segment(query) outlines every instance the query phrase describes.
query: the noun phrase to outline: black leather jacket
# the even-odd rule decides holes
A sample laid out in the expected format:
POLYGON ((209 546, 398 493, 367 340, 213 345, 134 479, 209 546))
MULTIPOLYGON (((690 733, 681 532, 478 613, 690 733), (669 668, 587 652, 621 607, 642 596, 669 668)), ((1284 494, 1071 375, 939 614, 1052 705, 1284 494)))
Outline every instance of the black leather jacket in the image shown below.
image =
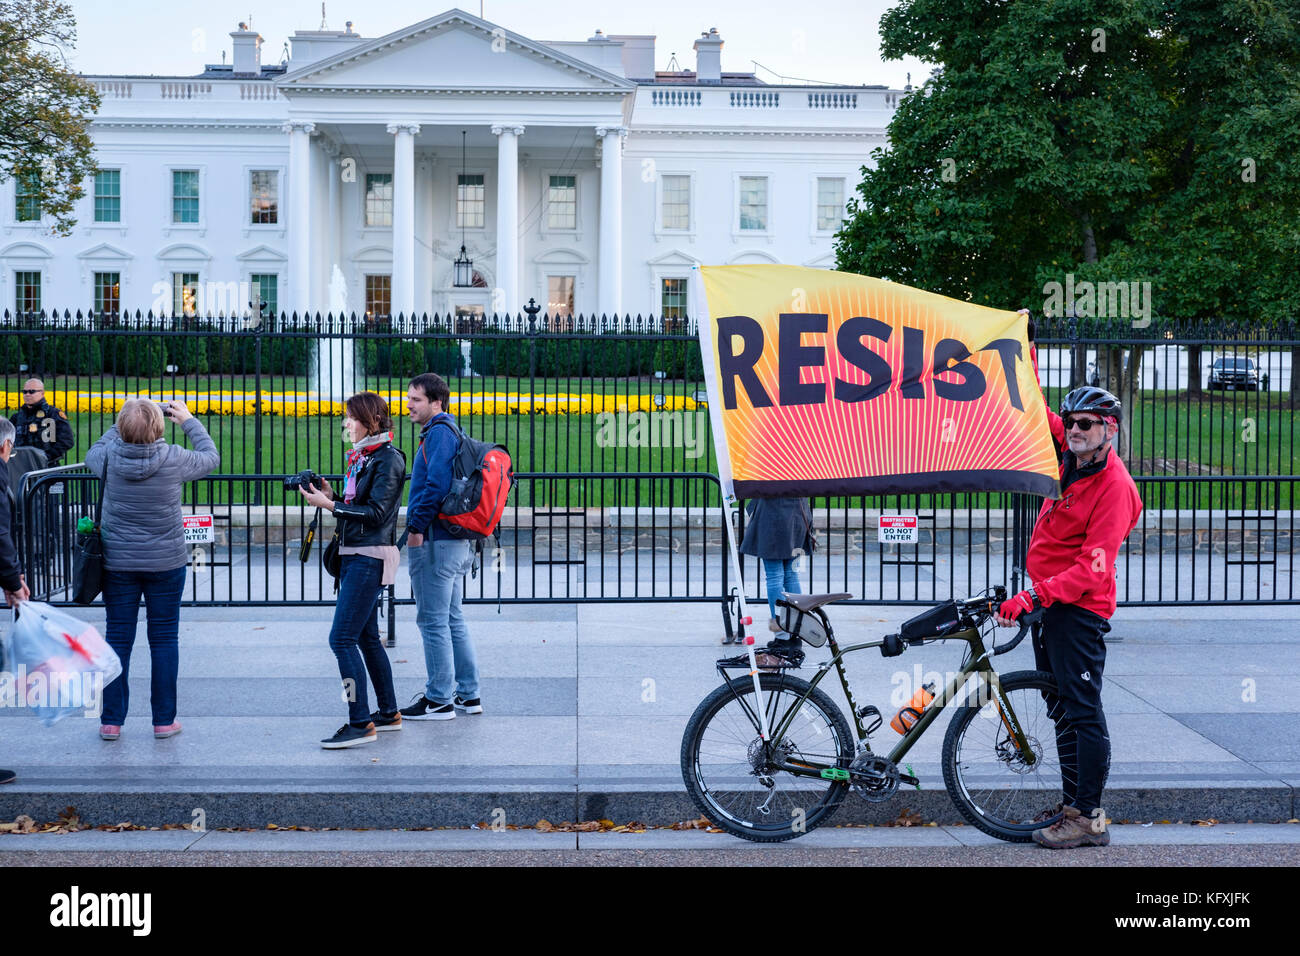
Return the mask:
POLYGON ((352 503, 343 503, 341 489, 335 489, 333 496, 336 503, 333 514, 340 524, 339 546, 358 547, 395 544, 397 521, 403 488, 406 478, 406 464, 404 454, 390 442, 383 445, 371 454, 356 479, 356 494, 352 503))

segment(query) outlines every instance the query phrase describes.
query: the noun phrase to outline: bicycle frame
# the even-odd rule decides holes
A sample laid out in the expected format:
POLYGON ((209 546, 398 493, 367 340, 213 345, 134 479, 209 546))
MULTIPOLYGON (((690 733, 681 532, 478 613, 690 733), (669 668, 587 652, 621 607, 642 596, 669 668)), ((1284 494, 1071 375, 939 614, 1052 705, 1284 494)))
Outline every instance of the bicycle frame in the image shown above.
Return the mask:
MULTIPOLYGON (((991 691, 1003 723, 1019 751, 1031 765, 1036 759, 1025 737, 1020 722, 1003 691, 996 671, 991 664, 992 651, 986 648, 978 627, 970 627, 935 640, 966 640, 970 650, 970 659, 927 708, 888 755, 888 759, 897 764, 935 721, 941 711, 953 701, 971 678, 976 675, 991 691)), ((808 697, 833 667, 837 671, 849 705, 860 751, 871 751, 866 728, 852 692, 843 664, 843 658, 852 652, 883 646, 884 640, 856 644, 840 649, 828 621, 822 616, 828 632, 828 644, 833 656, 820 665, 806 692, 774 721, 769 714, 768 725, 772 732, 768 743, 773 752, 779 753, 779 744, 808 697)), ((844 778, 831 774, 831 779, 848 779, 844 769, 810 763, 791 764, 781 761, 775 765, 792 776, 827 777, 827 771, 838 769, 845 773, 844 778)), ((761 718, 732 687, 733 693, 759 728, 761 718)))

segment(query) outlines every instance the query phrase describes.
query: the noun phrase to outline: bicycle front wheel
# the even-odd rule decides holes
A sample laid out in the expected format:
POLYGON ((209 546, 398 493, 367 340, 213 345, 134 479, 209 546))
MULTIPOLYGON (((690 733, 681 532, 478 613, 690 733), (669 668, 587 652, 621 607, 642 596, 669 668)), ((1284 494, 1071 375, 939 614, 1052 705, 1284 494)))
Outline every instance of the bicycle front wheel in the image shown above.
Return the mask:
POLYGON ((998 702, 986 691, 958 710, 948 729, 943 747, 942 762, 945 786, 961 814, 981 831, 1010 842, 1030 842, 1034 830, 1048 826, 1060 816, 1054 807, 1063 800, 1060 753, 1071 753, 1076 744, 1075 732, 1062 711, 1053 677, 1044 671, 1024 671, 1001 675, 999 681, 1034 758, 1032 762, 1018 749, 998 702))
POLYGON ((701 702, 688 722, 682 741, 681 764, 685 785, 695 804, 710 821, 734 835, 757 842, 776 842, 791 839, 825 822, 844 799, 849 784, 816 776, 797 775, 775 769, 774 762, 805 763, 820 767, 848 768, 855 754, 854 738, 843 713, 821 689, 812 689, 803 679, 777 674, 760 675, 761 696, 756 704, 753 680, 748 676, 720 686, 701 702), (793 708, 798 708, 783 739, 774 747, 762 741, 758 719, 759 707, 766 712, 771 732, 793 708))

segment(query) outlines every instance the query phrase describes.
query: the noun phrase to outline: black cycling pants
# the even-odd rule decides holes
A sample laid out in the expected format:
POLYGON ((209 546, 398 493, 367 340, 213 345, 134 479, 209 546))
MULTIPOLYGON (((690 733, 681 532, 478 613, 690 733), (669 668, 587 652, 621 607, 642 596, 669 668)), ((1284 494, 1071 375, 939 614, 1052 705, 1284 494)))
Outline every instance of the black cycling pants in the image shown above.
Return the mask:
POLYGON ((1101 805, 1101 796, 1110 767, 1110 742, 1101 702, 1102 679, 1106 650, 1104 636, 1110 629, 1109 623, 1096 613, 1074 605, 1057 603, 1046 609, 1041 628, 1036 628, 1033 643, 1037 668, 1052 673, 1058 688, 1058 695, 1045 695, 1049 715, 1055 724, 1064 803, 1075 807, 1085 815, 1101 805))

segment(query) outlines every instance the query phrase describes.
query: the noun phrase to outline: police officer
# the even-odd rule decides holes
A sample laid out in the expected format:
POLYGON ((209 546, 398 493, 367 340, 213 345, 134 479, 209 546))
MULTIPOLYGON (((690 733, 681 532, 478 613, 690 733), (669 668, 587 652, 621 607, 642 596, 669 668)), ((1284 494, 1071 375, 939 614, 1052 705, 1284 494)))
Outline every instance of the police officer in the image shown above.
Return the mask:
POLYGON ((48 467, 58 466, 63 456, 75 443, 74 433, 65 413, 46 402, 43 381, 34 378, 28 380, 23 387, 24 404, 11 419, 17 431, 16 447, 38 447, 45 453, 48 467))

